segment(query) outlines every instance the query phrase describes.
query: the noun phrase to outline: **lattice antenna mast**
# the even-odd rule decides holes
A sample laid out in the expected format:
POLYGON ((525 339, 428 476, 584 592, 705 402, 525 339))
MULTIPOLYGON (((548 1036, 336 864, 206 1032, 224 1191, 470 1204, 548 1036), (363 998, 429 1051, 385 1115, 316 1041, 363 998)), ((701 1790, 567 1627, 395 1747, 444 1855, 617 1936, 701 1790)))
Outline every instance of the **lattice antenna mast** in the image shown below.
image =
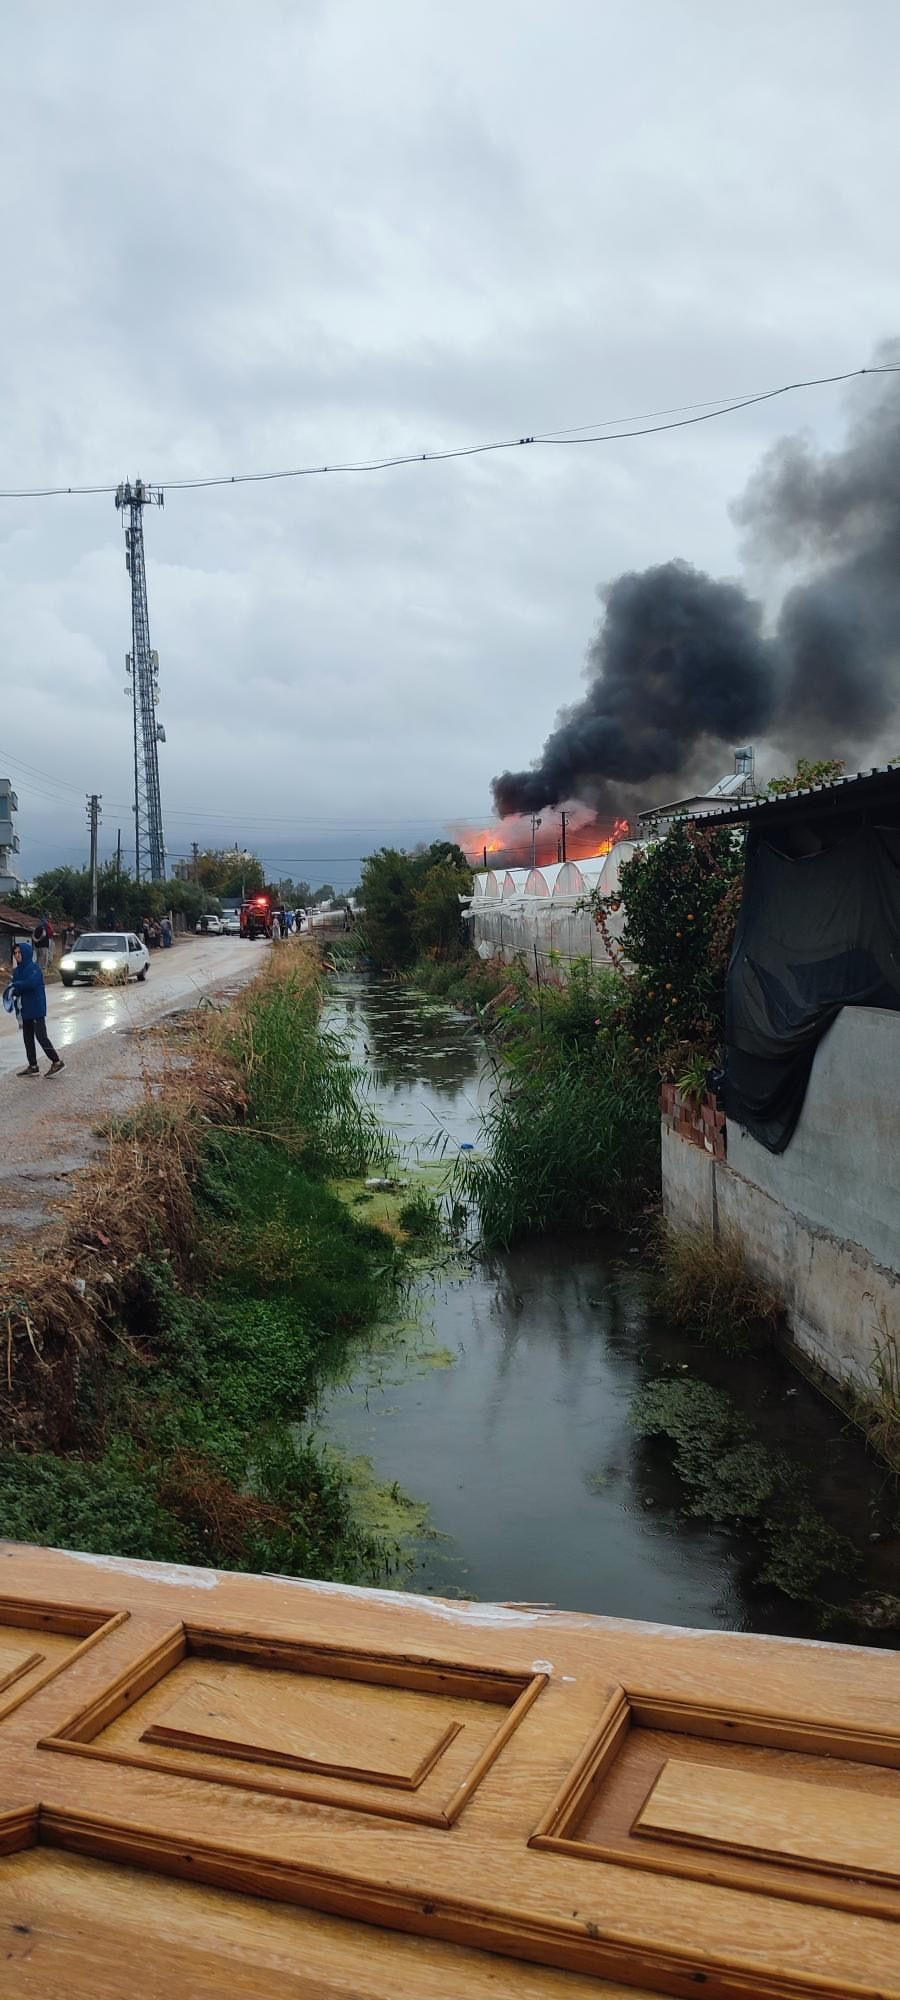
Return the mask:
POLYGON ((142 519, 145 505, 164 505, 163 491, 139 480, 119 484, 114 502, 125 518, 126 566, 131 576, 132 621, 132 653, 126 656, 126 669, 131 676, 131 687, 124 691, 133 699, 134 758, 135 867, 137 880, 164 880, 166 872, 159 775, 158 744, 166 741, 164 726, 156 720, 159 664, 157 651, 151 651, 142 519))

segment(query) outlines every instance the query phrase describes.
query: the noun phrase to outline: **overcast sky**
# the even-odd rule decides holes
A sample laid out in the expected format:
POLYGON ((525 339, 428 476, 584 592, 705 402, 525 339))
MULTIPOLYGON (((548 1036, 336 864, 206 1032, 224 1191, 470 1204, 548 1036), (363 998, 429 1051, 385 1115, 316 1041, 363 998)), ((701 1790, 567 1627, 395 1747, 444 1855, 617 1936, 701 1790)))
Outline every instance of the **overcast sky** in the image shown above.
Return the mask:
MULTIPOLYGON (((0 319, 0 485, 165 480, 435 447, 621 417, 859 365, 900 326, 896 254, 898 8, 888 0, 760 0, 753 10, 721 0, 235 0, 159 0, 139 18, 107 0, 7 0, 0 26, 0 167, 3 291, 0 319)), ((773 437, 803 427, 826 446, 844 429, 845 392, 830 388, 645 441, 534 450, 402 470, 178 494, 146 519, 151 635, 160 655, 163 811, 172 859, 195 839, 248 843, 298 874, 347 878, 332 859, 490 814, 490 776, 536 757, 561 702, 577 699, 601 581, 677 554, 713 571, 738 572, 738 537, 727 510, 773 437)), ((104 846, 131 839, 131 713, 123 694, 131 618, 121 523, 110 497, 0 501, 0 772, 18 783, 23 871, 84 853, 83 792, 104 794, 104 846)))

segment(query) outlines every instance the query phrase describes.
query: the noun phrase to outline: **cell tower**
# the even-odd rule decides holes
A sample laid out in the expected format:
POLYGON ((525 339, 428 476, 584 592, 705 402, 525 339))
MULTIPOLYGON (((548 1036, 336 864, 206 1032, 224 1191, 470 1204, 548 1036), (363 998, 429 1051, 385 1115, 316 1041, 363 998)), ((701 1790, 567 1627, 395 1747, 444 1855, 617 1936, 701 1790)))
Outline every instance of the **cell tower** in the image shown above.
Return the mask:
POLYGON ((142 518, 144 505, 164 505, 164 492, 139 480, 118 485, 114 502, 125 518, 126 565, 131 577, 133 651, 126 656, 126 670, 131 676, 131 687, 124 691, 133 699, 134 759, 135 867, 137 880, 164 880, 166 872, 159 775, 158 744, 166 741, 164 726, 156 720, 159 664, 157 652, 150 649, 150 638, 142 518))

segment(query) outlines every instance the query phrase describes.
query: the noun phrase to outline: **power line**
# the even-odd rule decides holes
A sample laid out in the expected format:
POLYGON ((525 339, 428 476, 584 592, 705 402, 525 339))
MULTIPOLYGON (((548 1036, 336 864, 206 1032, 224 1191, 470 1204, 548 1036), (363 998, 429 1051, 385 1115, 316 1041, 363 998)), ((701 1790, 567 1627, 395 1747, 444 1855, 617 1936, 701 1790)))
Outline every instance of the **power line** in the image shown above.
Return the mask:
MULTIPOLYGON (((424 810, 418 814, 387 818, 374 817, 351 823, 340 815, 287 815, 264 819, 253 818, 251 826, 268 825, 309 826, 332 830, 369 832, 382 827, 413 827, 440 819, 453 820, 454 824, 480 826, 484 815, 464 815, 449 810, 444 814, 424 810)), ((29 781, 34 777, 45 780, 48 785, 73 796, 81 805, 84 795, 80 788, 59 777, 31 764, 7 746, 0 746, 0 758, 8 760, 12 768, 28 775, 29 781)), ((181 810, 173 809, 172 820, 225 818, 233 824, 235 815, 214 809, 195 808, 181 810)), ((131 810, 125 801, 109 800, 112 809, 131 810)))
POLYGON ((82 789, 74 786, 56 776, 31 765, 15 753, 6 748, 0 747, 0 757, 8 758, 10 763, 26 773, 29 778, 36 777, 45 780, 62 791, 71 792, 81 802, 84 796, 82 789))
MULTIPOLYGON (((624 441, 709 422, 805 389, 835 385, 859 379, 900 373, 900 364, 880 364, 792 382, 745 396, 721 399, 714 403, 673 406, 675 410, 695 413, 669 415, 667 421, 657 422, 639 416, 604 420, 602 428, 587 424, 454 447, 393 454, 378 458, 327 462, 269 471, 163 479, 159 485, 173 492, 289 480, 345 473, 356 474, 384 471, 420 464, 430 464, 531 447, 566 447, 624 441)), ((0 499, 36 499, 48 497, 79 497, 115 494, 116 482, 97 484, 0 488, 0 499)), ((648 413, 651 418, 668 415, 663 411, 648 413)))

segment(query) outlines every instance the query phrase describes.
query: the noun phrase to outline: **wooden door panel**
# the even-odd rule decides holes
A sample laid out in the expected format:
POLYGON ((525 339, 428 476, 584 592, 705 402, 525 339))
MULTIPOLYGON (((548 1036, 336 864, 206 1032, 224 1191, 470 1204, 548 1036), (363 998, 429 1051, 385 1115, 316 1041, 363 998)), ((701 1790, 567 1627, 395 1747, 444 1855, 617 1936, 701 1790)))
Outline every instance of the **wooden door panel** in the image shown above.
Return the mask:
POLYGON ((750 1854, 762 1858, 879 1882, 891 1888, 900 1887, 900 1801, 842 1787, 790 1782, 721 1769, 699 1769, 689 1762, 667 1762, 635 1822, 636 1833, 648 1832, 664 1839, 750 1854))
POLYGON ((463 1719, 429 1712, 441 1706, 435 1697, 381 1687, 365 1688, 354 1682, 329 1681, 320 1676, 295 1677, 276 1671, 233 1665, 213 1681, 209 1673, 185 1687, 155 1722, 142 1729, 141 1741, 192 1751, 198 1750, 252 1763, 271 1764, 333 1776, 353 1775, 358 1781, 400 1790, 416 1791, 465 1723, 463 1719))
POLYGON ((85 1870, 144 1868, 177 1904, 186 1883, 204 1884, 258 1907, 260 1897, 433 1940, 435 1952, 459 1947, 522 1963, 522 1991, 540 1993, 541 1966, 660 1994, 708 1993, 717 2000, 900 2000, 900 1685, 896 1656, 674 1632, 561 1614, 447 1606, 386 1594, 357 1592, 14 1550, 2 1556, 13 1623, 0 1632, 0 1680, 40 1648, 35 1604, 82 1622, 69 1658, 48 1677, 36 1666, 33 1687, 0 1722, 6 1777, 0 1801, 0 1847, 8 1856, 31 1845, 81 1854, 85 1870))

